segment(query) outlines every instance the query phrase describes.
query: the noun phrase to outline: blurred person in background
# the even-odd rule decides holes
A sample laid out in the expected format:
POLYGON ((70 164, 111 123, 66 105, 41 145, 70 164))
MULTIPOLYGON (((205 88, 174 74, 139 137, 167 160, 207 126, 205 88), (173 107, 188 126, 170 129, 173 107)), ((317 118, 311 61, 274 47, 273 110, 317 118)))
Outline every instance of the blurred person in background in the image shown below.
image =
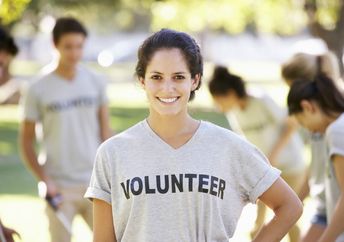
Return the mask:
POLYGON ((326 200, 326 211, 327 225, 321 232, 313 241, 322 242, 344 242, 344 148, 344 95, 340 91, 333 80, 323 73, 320 72, 313 80, 304 80, 294 81, 289 92, 287 100, 289 112, 301 125, 313 133, 320 133, 324 136, 326 157, 324 171, 323 169, 326 200))
MULTIPOLYGON (((80 214, 92 229, 92 205, 83 198, 92 172, 93 158, 100 143, 110 137, 111 133, 109 126, 106 90, 106 78, 92 71, 80 64, 87 32, 83 25, 76 19, 70 17, 58 18, 52 32, 54 44, 59 54, 58 67, 50 73, 41 77, 31 83, 23 97, 22 103, 23 113, 20 130, 20 143, 22 155, 27 166, 36 177, 46 188, 46 198, 54 208, 62 212, 71 225, 75 215, 80 214), (36 136, 34 127, 39 123, 42 127, 43 135, 41 143, 41 161, 36 154, 35 147, 36 136)), ((71 235, 56 216, 52 207, 47 204, 46 210, 52 242, 67 242, 71 241, 71 235)))
MULTIPOLYGON (((306 232, 302 237, 302 242, 310 242, 317 241, 325 230, 327 225, 326 207, 325 188, 325 170, 327 158, 326 146, 323 134, 319 133, 309 133, 311 150, 311 161, 306 173, 305 179, 300 189, 299 196, 302 201, 309 195, 310 195, 315 205, 315 210, 310 222, 310 226, 306 232)), ((328 76, 340 87, 342 85, 340 77, 338 62, 336 56, 330 52, 319 55, 315 55, 304 53, 296 53, 282 65, 281 70, 282 77, 289 87, 297 80, 314 80, 315 76, 320 73, 326 74, 328 76)))
MULTIPOLYGON (((249 141, 255 145, 266 155, 272 166, 276 167, 282 171, 282 177, 295 192, 299 191, 301 185, 302 179, 299 178, 303 176, 305 169, 305 164, 302 153, 303 151, 303 143, 300 137, 296 131, 296 122, 287 117, 287 113, 274 102, 269 96, 265 95, 258 96, 258 95, 249 94, 246 90, 244 82, 240 77, 230 73, 226 67, 220 66, 216 66, 209 85, 209 89, 216 105, 227 117, 233 131, 243 135, 249 141)), ((265 222, 266 207, 263 203, 258 203, 257 217, 255 227, 251 234, 252 238, 256 235, 265 222)), ((291 242, 298 242, 300 235, 300 228, 295 224, 288 233, 291 242)))
POLYGON ((4 28, 0 26, 0 104, 17 104, 19 100, 20 94, 20 82, 16 79, 11 76, 10 71, 10 66, 13 59, 18 52, 18 48, 13 38, 4 28))

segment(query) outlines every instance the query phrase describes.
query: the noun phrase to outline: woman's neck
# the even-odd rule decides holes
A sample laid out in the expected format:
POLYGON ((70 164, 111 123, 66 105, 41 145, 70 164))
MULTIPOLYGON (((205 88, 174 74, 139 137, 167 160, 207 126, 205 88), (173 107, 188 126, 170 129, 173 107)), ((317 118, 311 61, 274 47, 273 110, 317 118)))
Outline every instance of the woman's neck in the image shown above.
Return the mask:
POLYGON ((8 71, 9 70, 3 70, 2 76, 1 74, 0 77, 0 86, 5 84, 9 81, 11 77, 8 71))
POLYGON ((168 116, 161 115, 154 112, 150 112, 150 114, 147 119, 148 122, 153 131, 159 135, 162 138, 166 140, 171 139, 188 134, 192 134, 198 129, 199 121, 194 119, 187 113, 168 116))
POLYGON ((249 96, 247 96, 237 99, 239 100, 238 102, 240 110, 245 110, 248 104, 249 98, 249 96))
POLYGON ((65 79, 70 81, 74 79, 76 75, 77 67, 78 66, 72 66, 65 64, 61 62, 60 61, 55 71, 57 74, 65 79))

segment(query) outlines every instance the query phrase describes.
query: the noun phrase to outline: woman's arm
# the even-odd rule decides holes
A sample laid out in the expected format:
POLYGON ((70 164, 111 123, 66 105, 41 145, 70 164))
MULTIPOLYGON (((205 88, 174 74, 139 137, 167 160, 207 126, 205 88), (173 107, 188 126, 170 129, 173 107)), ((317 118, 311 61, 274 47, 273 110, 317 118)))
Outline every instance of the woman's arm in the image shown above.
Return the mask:
POLYGON ((2 224, 1 219, 0 221, 0 239, 4 239, 8 242, 14 242, 14 237, 16 236, 20 238, 21 238, 18 232, 10 228, 6 227, 2 224), (4 237, 6 238, 3 238, 4 237))
POLYGON ((289 230, 298 220, 302 213, 302 204, 295 193, 292 190, 284 181, 283 179, 279 178, 267 191, 262 194, 259 198, 263 203, 273 210, 274 214, 275 214, 272 220, 268 224, 264 225, 253 241, 254 242, 278 242, 287 234, 289 230))
POLYGON ((299 199, 303 202, 309 194, 310 193, 309 180, 310 172, 310 168, 309 166, 304 177, 303 183, 302 183, 299 191, 298 194, 299 199))
POLYGON ((268 153, 268 158, 272 165, 275 166, 277 161, 277 158, 279 154, 288 143, 291 137, 296 131, 298 127, 298 125, 296 121, 293 117, 287 117, 283 125, 283 129, 278 139, 272 149, 270 153, 269 155, 268 153))
POLYGON ((112 213, 112 209, 111 205, 104 201, 97 199, 93 199, 93 242, 117 242, 116 239, 114 228, 112 213))
POLYGON ((344 218, 344 156, 335 155, 334 157, 333 155, 333 163, 335 171, 341 194, 336 204, 335 210, 334 211, 333 216, 329 222, 329 223, 321 238, 320 238, 318 242, 334 242, 339 235, 343 233, 344 233, 344 222, 343 224, 344 218))

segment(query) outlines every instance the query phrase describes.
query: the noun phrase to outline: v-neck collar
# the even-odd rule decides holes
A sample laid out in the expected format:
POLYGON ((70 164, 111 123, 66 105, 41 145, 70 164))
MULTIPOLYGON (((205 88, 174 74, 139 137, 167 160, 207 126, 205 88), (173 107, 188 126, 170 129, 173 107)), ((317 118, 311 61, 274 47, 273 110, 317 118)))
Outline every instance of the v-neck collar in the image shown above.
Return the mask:
POLYGON ((146 129, 150 136, 150 137, 155 140, 158 144, 163 146, 164 147, 168 150, 176 152, 182 150, 191 145, 198 136, 203 128, 204 123, 201 119, 199 125, 194 133, 188 141, 182 145, 177 148, 175 148, 162 139, 157 133, 155 133, 148 123, 147 119, 146 119, 142 121, 142 126, 143 124, 145 131, 146 129))

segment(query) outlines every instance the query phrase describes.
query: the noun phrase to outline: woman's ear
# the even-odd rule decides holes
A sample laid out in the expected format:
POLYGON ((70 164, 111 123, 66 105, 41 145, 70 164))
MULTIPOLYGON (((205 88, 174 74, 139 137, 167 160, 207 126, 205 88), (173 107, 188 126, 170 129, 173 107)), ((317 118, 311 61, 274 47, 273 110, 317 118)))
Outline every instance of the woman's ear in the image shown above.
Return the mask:
POLYGON ((145 82, 144 78, 140 77, 138 78, 140 83, 140 84, 143 89, 145 88, 145 82))
POLYGON ((316 105, 312 102, 308 100, 301 100, 300 106, 302 107, 303 111, 310 113, 314 113, 316 110, 316 105))
POLYGON ((200 81, 200 74, 196 74, 194 78, 192 80, 192 91, 195 91, 199 85, 200 81))

